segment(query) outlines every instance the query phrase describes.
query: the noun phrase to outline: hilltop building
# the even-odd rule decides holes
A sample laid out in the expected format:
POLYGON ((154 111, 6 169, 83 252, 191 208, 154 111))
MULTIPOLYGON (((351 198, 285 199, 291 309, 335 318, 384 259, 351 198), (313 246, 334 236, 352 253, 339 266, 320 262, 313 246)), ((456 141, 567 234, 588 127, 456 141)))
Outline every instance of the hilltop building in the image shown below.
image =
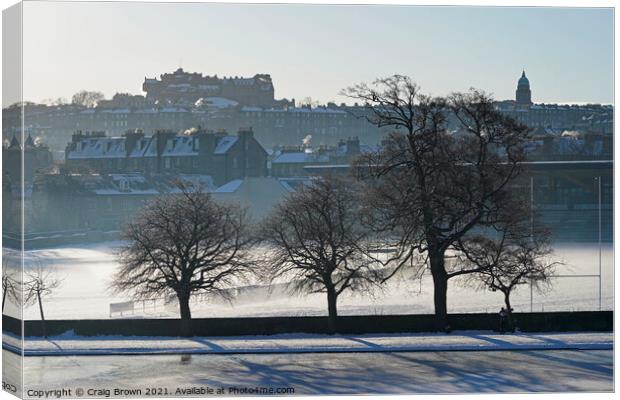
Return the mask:
POLYGON ((520 105, 532 105, 530 84, 528 78, 526 77, 525 70, 523 70, 522 75, 518 82, 516 93, 516 103, 520 105))
POLYGON ((286 105, 290 102, 283 100, 277 102, 274 98, 274 87, 270 74, 257 74, 252 77, 228 77, 218 78, 217 75, 212 76, 185 72, 182 68, 178 68, 175 72, 160 75, 160 79, 154 78, 145 78, 142 88, 146 95, 146 99, 161 102, 182 103, 193 104, 200 99, 216 97, 232 100, 244 105, 263 107, 269 107, 286 105))
MULTIPOLYGON (((23 107, 13 106, 3 109, 3 138, 10 141, 13 135, 21 135, 22 111, 24 116, 23 130, 35 137, 42 137, 57 159, 62 159, 65 146, 74 131, 102 131, 109 136, 120 136, 129 129, 150 132, 159 129, 181 132, 194 126, 208 127, 213 130, 225 129, 233 133, 244 127, 252 126, 254 135, 265 148, 298 145, 306 135, 312 135, 316 143, 334 147, 340 138, 355 136, 364 144, 375 145, 390 131, 390 127, 378 128, 367 121, 368 108, 358 104, 351 105, 330 103, 319 106, 295 106, 294 100, 276 100, 273 95, 273 83, 270 75, 260 74, 250 78, 223 78, 178 70, 172 73, 163 74, 160 78, 146 78, 143 85, 147 96, 118 93, 111 99, 101 101, 96 107, 90 108, 71 104, 49 105, 25 103, 23 107)), ((530 80, 522 70, 513 99, 495 102, 497 110, 534 129, 540 128, 557 132, 570 131, 611 135, 613 131, 613 106, 596 104, 580 105, 566 105, 533 103, 530 80)))
POLYGON ((613 135, 613 117, 614 113, 613 106, 597 104, 576 105, 533 103, 530 82, 524 71, 518 81, 514 100, 507 100, 495 102, 497 110, 534 129, 542 129, 556 132, 558 135, 565 131, 578 131, 583 134, 613 135))

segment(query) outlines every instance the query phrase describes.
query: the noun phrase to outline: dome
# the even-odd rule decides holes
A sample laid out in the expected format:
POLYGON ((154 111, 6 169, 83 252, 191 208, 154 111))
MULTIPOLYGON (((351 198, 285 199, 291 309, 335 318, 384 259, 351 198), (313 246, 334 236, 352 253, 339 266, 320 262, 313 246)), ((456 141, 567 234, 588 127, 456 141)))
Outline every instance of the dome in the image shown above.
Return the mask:
POLYGON ((522 75, 518 82, 518 86, 529 86, 529 81, 525 74, 524 70, 522 74, 522 75))

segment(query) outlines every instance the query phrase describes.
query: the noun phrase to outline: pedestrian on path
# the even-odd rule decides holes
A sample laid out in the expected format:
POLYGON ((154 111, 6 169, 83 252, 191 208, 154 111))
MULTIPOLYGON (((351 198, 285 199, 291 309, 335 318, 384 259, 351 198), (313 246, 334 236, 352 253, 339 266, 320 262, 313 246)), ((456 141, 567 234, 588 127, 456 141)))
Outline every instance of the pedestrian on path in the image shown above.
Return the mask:
POLYGON ((506 330, 507 326, 508 315, 508 311, 503 307, 502 307, 499 313, 499 333, 504 334, 506 330))

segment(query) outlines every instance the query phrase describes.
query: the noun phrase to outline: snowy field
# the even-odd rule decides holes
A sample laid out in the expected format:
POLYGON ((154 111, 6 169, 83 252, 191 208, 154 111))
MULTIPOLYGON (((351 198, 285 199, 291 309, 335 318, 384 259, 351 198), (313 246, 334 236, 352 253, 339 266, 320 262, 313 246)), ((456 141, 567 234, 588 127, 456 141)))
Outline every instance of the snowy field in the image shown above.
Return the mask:
MULTIPOLYGON (((108 288, 111 278, 117 267, 116 249, 121 242, 106 242, 28 251, 25 260, 26 268, 39 264, 47 268, 53 268, 63 280, 61 286, 51 295, 44 300, 44 310, 47 319, 93 319, 110 318, 110 304, 129 301, 129 296, 114 296, 108 288)), ((314 315, 326 315, 326 299, 320 294, 293 296, 282 290, 269 290, 267 286, 254 289, 251 293, 242 294, 231 303, 220 301, 195 301, 192 305, 193 317, 301 316, 314 315)), ((421 279, 412 279, 407 272, 394 277, 380 289, 368 295, 342 295, 339 301, 339 314, 344 315, 422 314, 433 312, 431 277, 427 275, 421 279)), ((552 287, 545 293, 533 292, 533 311, 553 311, 598 310, 598 277, 561 277, 555 279, 552 287)), ((451 313, 470 312, 496 312, 503 305, 500 292, 478 291, 465 287, 456 280, 450 280, 447 304, 451 313)), ((557 269, 559 275, 577 275, 598 274, 599 262, 599 249, 597 244, 570 244, 556 244, 554 257, 566 264, 557 269)), ((602 252, 602 298, 603 309, 613 309, 613 246, 605 243, 602 252)), ((135 312, 125 313, 122 318, 178 318, 178 312, 174 304, 167 306, 160 302, 155 304, 138 304, 135 312)), ((514 311, 530 311, 530 286, 522 285, 512 296, 514 311)), ((24 310, 24 319, 39 319, 39 307, 31 306, 24 310)), ((19 308, 9 302, 5 307, 4 313, 19 318, 19 308)), ((4 249, 4 258, 9 262, 14 262, 17 253, 4 249)))

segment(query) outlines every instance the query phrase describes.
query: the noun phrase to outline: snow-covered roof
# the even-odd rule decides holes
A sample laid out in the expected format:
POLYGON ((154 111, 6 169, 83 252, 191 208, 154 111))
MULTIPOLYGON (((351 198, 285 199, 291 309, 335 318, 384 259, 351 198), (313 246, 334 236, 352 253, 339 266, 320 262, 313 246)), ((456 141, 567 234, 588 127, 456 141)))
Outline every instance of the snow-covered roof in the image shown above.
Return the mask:
POLYGON ((287 191, 292 193, 296 191, 295 190, 288 181, 282 180, 278 181, 280 182, 281 186, 283 186, 287 191))
POLYGON ((215 189, 213 180, 212 176, 203 174, 178 174, 178 178, 183 181, 192 183, 196 185, 201 185, 204 190, 212 191, 211 190, 215 189))
POLYGON ((143 114, 155 114, 159 112, 157 109, 153 108, 146 108, 148 109, 143 109, 135 110, 134 113, 143 114))
POLYGON ((311 153, 301 152, 290 152, 286 153, 283 153, 277 156, 271 163, 302 163, 309 162, 313 160, 311 153))
POLYGON ((224 154, 237 142, 238 138, 238 136, 224 136, 218 141, 217 145, 214 150, 214 154, 224 154))
POLYGON ((165 107, 161 109, 160 112, 165 113, 185 112, 189 112, 185 109, 180 107, 165 107))
POLYGON ((263 111, 263 108, 257 107, 248 106, 244 106, 243 108, 242 106, 242 111, 249 112, 256 112, 263 111))
POLYGON ((272 162, 276 164, 281 163, 306 163, 311 162, 322 163, 329 162, 329 154, 321 154, 310 152, 285 152, 277 156, 272 162))
POLYGON ((130 158, 139 157, 156 157, 157 155, 156 150, 156 146, 155 142, 152 137, 146 137, 138 140, 136 144, 129 155, 130 158))
MULTIPOLYGON (((116 158, 124 158, 157 157, 157 136, 139 138, 129 153, 130 154, 126 154, 125 137, 86 137, 74 144, 74 149, 69 151, 67 155, 68 159, 116 158)), ((189 156, 198 156, 199 154, 195 141, 200 139, 196 136, 186 135, 177 135, 166 138, 166 143, 162 143, 163 149, 160 156, 166 157, 189 156)), ((239 140, 239 136, 220 136, 213 152, 214 155, 222 155, 227 153, 235 144, 239 140)))
POLYGON ((127 114, 131 112, 131 110, 127 109, 119 108, 121 109, 106 109, 100 112, 103 112, 101 113, 118 114, 127 114))
POLYGON ((195 138, 190 136, 176 136, 168 140, 171 140, 172 146, 169 146, 167 143, 161 156, 193 156, 198 155, 198 152, 194 150, 194 142, 195 138))
POLYGON ((94 192, 97 195, 156 195, 160 193, 157 189, 146 189, 142 190, 138 189, 137 190, 131 189, 127 190, 109 189, 95 189, 94 192))
MULTIPOLYGON (((340 110, 324 107, 317 107, 311 109, 311 112, 318 113, 323 113, 342 114, 346 114, 346 112, 342 110, 340 110)), ((291 109, 288 109, 294 112, 308 112, 308 108, 295 108, 291 109)))
POLYGON ((292 193, 298 190, 302 186, 310 185, 313 178, 307 177, 297 177, 293 178, 278 178, 280 185, 287 191, 292 193))
POLYGON ((201 105, 214 108, 227 108, 237 106, 239 103, 233 100, 221 97, 207 97, 199 100, 199 103, 202 99, 201 105))
POLYGON ((120 173, 118 174, 109 174, 110 178, 114 181, 120 181, 124 180, 125 181, 138 183, 142 183, 146 182, 146 179, 144 175, 137 173, 120 173))
POLYGON ((238 189, 244 181, 241 179, 235 179, 217 188, 214 192, 217 193, 232 193, 238 190, 238 189))
POLYGON ((186 182, 190 182, 201 186, 204 192, 213 192, 216 187, 213 182, 213 178, 209 175, 201 174, 182 174, 176 175, 170 179, 149 179, 144 175, 140 173, 119 173, 106 175, 108 178, 97 175, 97 179, 89 184, 91 189, 94 194, 103 196, 120 195, 147 195, 170 194, 179 193, 180 191, 175 182, 179 179, 186 182))
POLYGON ((240 109, 245 112, 255 112, 278 113, 304 113, 312 114, 310 113, 319 114, 346 114, 346 111, 338 109, 327 107, 317 107, 313 108, 305 107, 289 107, 285 109, 283 108, 263 108, 257 107, 245 106, 240 109))
POLYGON ((92 138, 86 138, 80 141, 73 150, 69 151, 67 157, 70 159, 81 159, 104 158, 123 158, 126 156, 125 145, 125 139, 117 137, 96 137, 92 138))

